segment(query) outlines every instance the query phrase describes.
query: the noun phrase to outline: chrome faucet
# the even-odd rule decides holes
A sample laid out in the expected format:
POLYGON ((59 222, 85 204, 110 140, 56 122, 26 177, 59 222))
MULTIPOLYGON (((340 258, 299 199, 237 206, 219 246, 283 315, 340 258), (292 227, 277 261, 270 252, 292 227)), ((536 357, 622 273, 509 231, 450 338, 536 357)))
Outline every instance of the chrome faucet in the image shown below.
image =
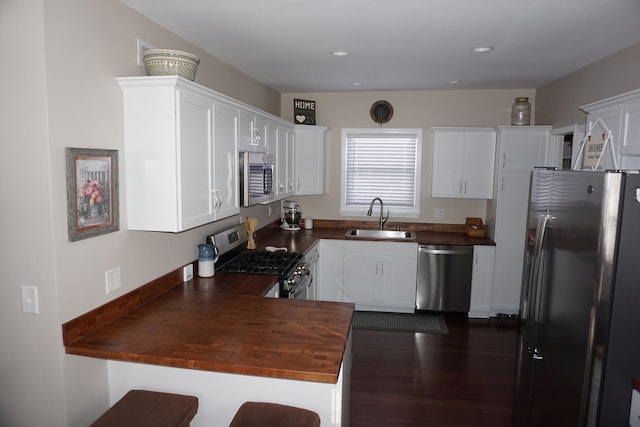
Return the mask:
POLYGON ((383 217, 384 206, 383 202, 380 198, 376 197, 371 202, 368 210, 366 215, 371 217, 374 203, 376 202, 376 200, 380 202, 380 210, 379 225, 379 229, 382 230, 384 226, 384 225, 389 218, 389 212, 387 209, 387 213, 386 217, 383 217))

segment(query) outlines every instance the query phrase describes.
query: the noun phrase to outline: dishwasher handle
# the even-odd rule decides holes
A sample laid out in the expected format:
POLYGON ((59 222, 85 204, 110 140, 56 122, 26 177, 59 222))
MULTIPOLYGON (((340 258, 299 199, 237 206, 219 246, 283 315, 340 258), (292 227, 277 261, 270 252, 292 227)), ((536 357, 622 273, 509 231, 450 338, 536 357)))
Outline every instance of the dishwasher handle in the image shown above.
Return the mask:
POLYGON ((460 246, 438 245, 419 245, 419 253, 431 254, 442 255, 465 255, 473 253, 473 246, 460 246))

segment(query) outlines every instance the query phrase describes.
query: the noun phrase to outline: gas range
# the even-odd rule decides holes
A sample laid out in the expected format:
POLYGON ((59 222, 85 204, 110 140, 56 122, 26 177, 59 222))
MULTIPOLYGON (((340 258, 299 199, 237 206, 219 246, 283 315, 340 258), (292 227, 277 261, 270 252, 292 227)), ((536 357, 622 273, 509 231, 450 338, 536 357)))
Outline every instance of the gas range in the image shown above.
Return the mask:
POLYGON ((278 251, 274 252, 260 251, 247 251, 241 253, 221 267, 220 271, 253 274, 269 274, 281 276, 286 275, 305 257, 301 254, 278 251))
POLYGON ((306 299, 306 289, 311 281, 304 254, 281 251, 262 251, 246 249, 247 238, 246 231, 243 226, 237 226, 208 238, 208 242, 217 245, 220 255, 215 267, 216 271, 234 273, 277 275, 280 291, 280 297, 289 298, 306 299))

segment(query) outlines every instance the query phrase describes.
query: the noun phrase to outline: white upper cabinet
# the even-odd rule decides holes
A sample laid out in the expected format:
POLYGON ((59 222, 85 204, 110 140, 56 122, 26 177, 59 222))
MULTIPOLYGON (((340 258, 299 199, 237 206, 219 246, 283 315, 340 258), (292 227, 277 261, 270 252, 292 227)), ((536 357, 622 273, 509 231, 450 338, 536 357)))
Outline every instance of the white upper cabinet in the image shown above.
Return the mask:
POLYGON ((491 128, 432 128, 433 142, 432 193, 432 197, 457 198, 491 199, 493 191, 493 180, 496 137, 495 130, 491 128))
POLYGON ((536 166, 547 166, 550 126, 500 126, 498 129, 498 152, 496 164, 496 168, 500 171, 507 172, 530 172, 536 166))
POLYGON ((267 152, 266 120, 264 117, 254 114, 254 112, 241 109, 239 113, 238 130, 238 151, 261 152, 267 152))
MULTIPOLYGON (((599 137, 604 130, 597 124, 599 118, 612 133, 613 141, 618 168, 627 169, 640 169, 640 90, 635 90, 623 94, 592 103, 581 107, 583 111, 587 113, 586 126, 586 133, 593 125, 592 137, 599 137)), ((605 169, 615 168, 608 147, 605 152, 605 169)), ((580 160, 584 160, 584 152, 580 160)))
POLYGON ((329 127, 321 126, 295 125, 295 175, 294 190, 296 195, 318 195, 324 193, 325 174, 326 140, 326 135, 329 130, 329 127))
MULTIPOLYGON (((134 77, 117 78, 123 93, 127 219, 127 229, 155 231, 179 232, 234 215, 239 214, 239 151, 267 152, 269 139, 273 139, 271 150, 276 153, 281 128, 285 136, 292 132, 292 124, 195 83, 176 76, 134 77)), ((289 180, 289 187, 293 192, 293 172, 289 180)))
POLYGON ((214 219, 219 220, 239 213, 238 168, 239 158, 237 154, 237 133, 238 108, 215 101, 214 108, 214 117, 213 128, 214 132, 213 147, 213 170, 211 175, 214 200, 214 219))
POLYGON ((294 137, 292 129, 286 126, 280 126, 277 131, 276 150, 276 199, 282 199, 294 195, 294 137))
POLYGON ((640 155, 640 100, 639 100, 625 104, 622 110, 622 117, 623 135, 621 152, 624 156, 625 154, 634 155, 640 155))
POLYGON ((126 174, 127 225, 129 229, 178 232, 214 221, 214 195, 211 186, 212 152, 212 112, 213 104, 207 93, 185 80, 172 77, 155 77, 151 78, 123 78, 118 80, 123 90, 125 157, 124 161, 126 174))

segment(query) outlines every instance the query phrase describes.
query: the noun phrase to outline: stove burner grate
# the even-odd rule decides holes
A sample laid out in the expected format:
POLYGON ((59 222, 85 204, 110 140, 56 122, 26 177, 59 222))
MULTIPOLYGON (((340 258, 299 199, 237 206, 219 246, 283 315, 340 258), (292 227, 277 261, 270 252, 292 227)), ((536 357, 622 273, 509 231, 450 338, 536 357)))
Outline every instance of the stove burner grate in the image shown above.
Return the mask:
POLYGON ((242 253, 220 268, 220 271, 240 273, 279 275, 285 275, 298 264, 304 255, 296 253, 280 252, 247 251, 242 253))

